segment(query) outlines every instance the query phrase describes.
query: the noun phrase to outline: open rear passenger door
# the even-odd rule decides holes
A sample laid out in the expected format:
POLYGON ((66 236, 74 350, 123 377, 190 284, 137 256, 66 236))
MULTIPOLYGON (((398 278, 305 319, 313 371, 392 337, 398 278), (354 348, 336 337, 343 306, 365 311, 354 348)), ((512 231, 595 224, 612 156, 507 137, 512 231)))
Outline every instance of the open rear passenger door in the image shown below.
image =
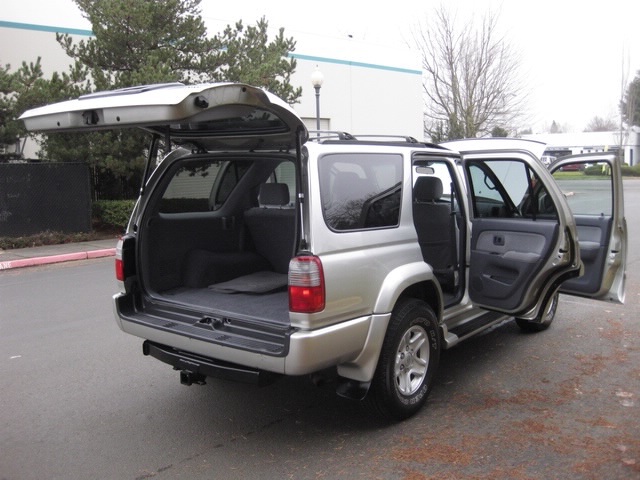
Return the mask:
POLYGON ((580 257, 585 269, 582 276, 567 281, 562 284, 560 292, 618 303, 624 303, 625 290, 627 239, 627 231, 623 200, 623 185, 619 158, 614 154, 605 152, 564 157, 551 165, 550 170, 554 177, 572 211, 577 229, 580 248, 580 257))
MULTIPOLYGON (((597 298, 605 298, 612 287, 623 293, 624 283, 615 272, 598 274, 603 269, 595 267, 589 275, 589 287, 585 289, 577 279, 583 273, 577 224, 564 193, 539 158, 544 148, 544 144, 508 139, 482 139, 476 140, 449 142, 443 146, 460 151, 468 185, 471 208, 471 233, 468 272, 470 298, 478 306, 527 319, 535 319, 562 285, 567 285, 567 292, 597 298), (604 279, 606 285, 596 287, 591 284, 604 279)), ((612 238, 611 232, 620 230, 613 212, 609 216, 608 228, 606 219, 601 220, 602 226, 598 246, 605 254, 600 253, 598 267, 624 265, 624 241, 619 234, 612 238), (607 260, 611 255, 612 250, 621 252, 616 259, 607 260)), ((621 206, 621 190, 612 183, 608 193, 610 202, 621 206)), ((597 233, 589 227, 600 224, 592 216, 581 221, 594 239, 597 233)), ((623 268, 617 272, 624 278, 623 268)))

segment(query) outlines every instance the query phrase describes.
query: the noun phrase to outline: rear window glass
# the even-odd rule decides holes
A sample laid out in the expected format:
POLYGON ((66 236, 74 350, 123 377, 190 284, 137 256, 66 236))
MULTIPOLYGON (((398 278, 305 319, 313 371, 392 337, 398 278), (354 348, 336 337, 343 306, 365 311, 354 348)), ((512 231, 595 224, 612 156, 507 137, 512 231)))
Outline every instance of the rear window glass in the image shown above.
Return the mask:
POLYGON ((403 176, 401 155, 387 154, 333 154, 322 157, 319 164, 322 204, 325 221, 330 228, 337 231, 344 231, 397 226, 399 222, 402 180, 403 176))

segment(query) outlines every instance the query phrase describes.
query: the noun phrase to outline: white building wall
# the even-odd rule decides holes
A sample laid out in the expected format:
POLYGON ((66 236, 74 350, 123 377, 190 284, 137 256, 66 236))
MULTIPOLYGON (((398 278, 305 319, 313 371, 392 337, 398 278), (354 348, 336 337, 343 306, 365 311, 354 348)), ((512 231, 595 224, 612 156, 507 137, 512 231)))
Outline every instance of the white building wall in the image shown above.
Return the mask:
POLYGON ((568 151, 574 154, 597 152, 616 151, 620 150, 624 151, 623 160, 627 165, 635 165, 640 163, 640 128, 635 126, 626 131, 565 133, 561 133, 551 134, 552 133, 523 135, 523 138, 540 141, 546 143, 547 147, 546 153, 550 155, 554 155, 553 151, 568 151))

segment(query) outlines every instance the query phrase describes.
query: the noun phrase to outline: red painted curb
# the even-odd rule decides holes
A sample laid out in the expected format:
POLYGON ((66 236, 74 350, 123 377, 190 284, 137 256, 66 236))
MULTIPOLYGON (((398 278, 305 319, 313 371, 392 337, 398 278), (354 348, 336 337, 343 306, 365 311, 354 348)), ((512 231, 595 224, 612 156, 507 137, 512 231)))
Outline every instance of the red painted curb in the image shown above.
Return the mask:
POLYGON ((51 264, 72 261, 101 258, 115 255, 115 248, 106 249, 83 252, 64 254, 42 257, 15 260, 0 262, 0 271, 4 270, 51 264))

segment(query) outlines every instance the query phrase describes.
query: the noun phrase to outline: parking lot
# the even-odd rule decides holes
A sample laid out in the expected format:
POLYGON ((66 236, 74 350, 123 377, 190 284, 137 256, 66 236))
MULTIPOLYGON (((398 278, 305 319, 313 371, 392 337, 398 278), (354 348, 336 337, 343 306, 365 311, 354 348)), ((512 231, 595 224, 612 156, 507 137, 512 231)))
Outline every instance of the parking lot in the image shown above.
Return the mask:
POLYGON ((399 424, 384 424, 358 404, 335 397, 331 377, 318 387, 307 378, 288 378, 264 388, 213 380, 201 388, 180 386, 177 372, 141 353, 141 341, 117 330, 109 301, 115 289, 112 258, 99 259, 0 272, 0 479, 131 479, 340 478, 419 479, 640 478, 640 251, 637 240, 640 234, 640 180, 625 181, 625 200, 630 242, 626 304, 613 305, 562 296, 555 322, 548 331, 524 335, 511 320, 443 354, 438 378, 426 407, 416 416, 399 424))

